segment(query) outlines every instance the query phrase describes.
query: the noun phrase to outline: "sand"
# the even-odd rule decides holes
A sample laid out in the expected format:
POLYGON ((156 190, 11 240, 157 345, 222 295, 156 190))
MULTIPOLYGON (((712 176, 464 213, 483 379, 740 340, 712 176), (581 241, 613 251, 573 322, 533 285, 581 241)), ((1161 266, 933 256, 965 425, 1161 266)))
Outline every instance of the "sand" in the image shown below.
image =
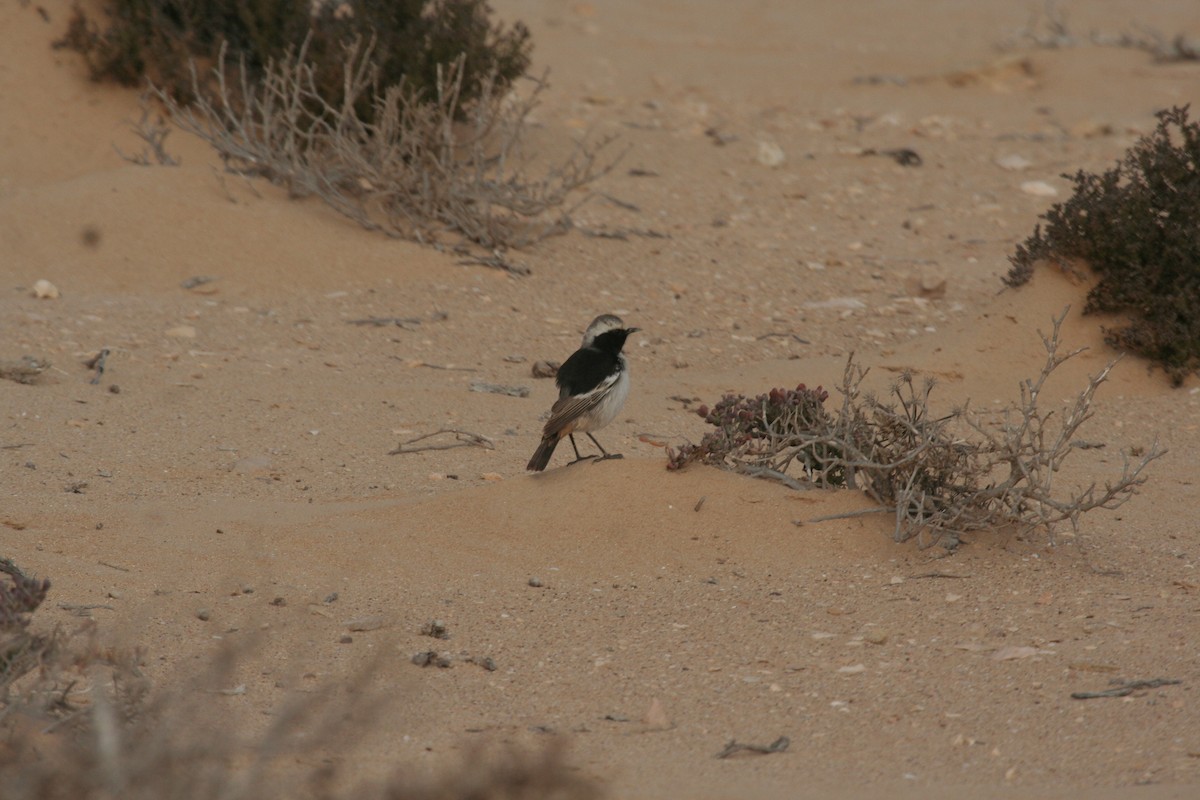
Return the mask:
POLYGON ((78 57, 48 47, 65 27, 68 2, 0 5, 0 359, 37 354, 55 366, 34 386, 0 380, 0 553, 54 583, 38 625, 80 624, 70 606, 86 605, 104 637, 144 648, 150 679, 185 693, 220 645, 253 640, 237 671, 246 692, 211 701, 253 731, 295 695, 347 684, 370 666, 372 689, 396 703, 348 765, 368 776, 393 767, 428 775, 454 767, 476 743, 567 744, 569 765, 616 797, 1194 797, 1200 786, 1198 461, 1200 414, 1195 378, 1176 389, 1138 358, 1124 358, 1100 393, 1085 437, 1107 447, 1081 452, 1064 481, 1104 480, 1120 472, 1120 449, 1157 441, 1170 449, 1128 505, 1086 516, 1077 535, 973 534, 956 551, 892 542, 889 521, 871 516, 796 525, 871 505, 857 494, 802 492, 704 467, 668 474, 664 448, 703 436, 695 404, 801 382, 834 386, 851 349, 881 390, 903 369, 938 378, 938 403, 1008 403, 1043 361, 1039 335, 1066 306, 1065 344, 1090 347, 1048 387, 1046 402, 1068 398, 1111 359, 1098 319, 1080 315, 1086 287, 1045 272, 1020 291, 1002 290, 1008 257, 1052 201, 1070 196, 1064 172, 1105 169, 1154 124, 1155 110, 1196 99, 1200 64, 1160 63, 1136 49, 1088 45, 1086 34, 1147 28, 1200 35, 1195 3, 1114 0, 1068 9, 1079 47, 1000 49, 1029 19, 1030 9, 1003 2, 804 4, 495 2, 500 18, 526 21, 551 84, 530 133, 530 152, 558 158, 582 135, 616 135, 621 162, 574 217, 582 230, 628 232, 624 240, 573 233, 509 255, 531 275, 458 264, 455 255, 367 233, 314 201, 292 201, 272 186, 215 176, 216 159, 200 140, 170 135, 179 168, 134 166, 115 151, 136 152, 137 92, 89 82, 78 57), (567 467, 562 447, 545 475, 525 475, 554 386, 530 375, 533 361, 567 357, 590 318, 608 311, 643 329, 627 347, 635 385, 624 413, 598 438, 624 460, 567 467), (447 427, 474 432, 496 445, 388 455, 400 442, 447 427), (1122 698, 1076 701, 1070 694, 1151 677, 1183 681, 1122 698), (765 744, 788 736, 787 752, 714 759, 729 740, 765 744), (527 399, 469 391, 474 380, 530 388, 527 399), (410 656, 429 648, 452 654, 450 669, 415 667, 410 656), (112 351, 98 384, 82 362, 104 348, 112 351), (349 324, 369 316, 414 319, 402 327, 349 324), (919 154, 920 167, 878 153, 902 147, 919 154), (433 618, 448 626, 445 642, 420 634, 433 618), (32 296, 39 278, 61 289, 57 300, 32 296))

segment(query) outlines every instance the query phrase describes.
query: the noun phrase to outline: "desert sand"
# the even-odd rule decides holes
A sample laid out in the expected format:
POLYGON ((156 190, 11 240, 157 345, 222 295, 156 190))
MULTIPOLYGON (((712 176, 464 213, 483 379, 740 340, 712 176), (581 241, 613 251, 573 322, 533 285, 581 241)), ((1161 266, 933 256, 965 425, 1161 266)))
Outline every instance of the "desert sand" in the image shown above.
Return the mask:
POLYGON ((370 689, 394 703, 349 765, 368 778, 392 767, 426 775, 453 768, 479 741, 535 748, 563 739, 570 766, 617 798, 967 797, 1195 797, 1200 791, 1200 489, 1200 382, 1177 388, 1137 358, 1124 358, 1100 392, 1086 436, 1107 446, 1081 452, 1063 480, 1103 480, 1119 473, 1121 449, 1157 441, 1169 449, 1131 502, 1056 534, 977 533, 955 550, 892 542, 889 520, 868 516, 817 523, 805 521, 870 506, 854 492, 803 492, 705 467, 667 473, 664 447, 703 436, 696 404, 801 382, 834 386, 852 349, 880 390, 904 368, 936 377, 944 406, 1008 403, 1043 360, 1039 334, 1066 305, 1065 345, 1090 347, 1052 382, 1049 403, 1068 398, 1116 354, 1104 345, 1100 320, 1080 315, 1086 288, 1046 271, 1017 292, 1002 287, 1009 256, 1050 203, 1070 196, 1064 173, 1107 168, 1154 125, 1155 110, 1200 99, 1200 63, 1160 63, 1138 49, 1089 44, 1088 34, 1148 29, 1200 36, 1200 9, 1193 1, 1064 3, 1079 46, 1002 48, 1041 6, 1003 2, 697 3, 497 0, 499 18, 526 21, 552 85, 536 115, 529 151, 554 159, 581 136, 615 135, 622 160, 574 216, 580 229, 509 256, 530 275, 459 264, 456 255, 367 233, 315 201, 292 201, 273 186, 226 177, 204 143, 175 132, 166 141, 181 167, 135 166, 116 152, 137 152, 138 92, 89 82, 77 56, 49 48, 65 27, 68 2, 0 3, 0 358, 43 357, 54 366, 33 386, 0 380, 0 553, 54 584, 36 624, 76 626, 84 605, 105 638, 143 648, 154 685, 191 693, 219 646, 253 640, 235 678, 245 692, 212 695, 213 709, 254 731, 294 695, 344 686, 370 666, 370 689), (568 466, 564 446, 543 475, 523 472, 555 388, 530 374, 533 361, 567 357, 590 318, 608 311, 643 329, 627 347, 635 387, 623 414, 597 438, 625 459, 568 466), (388 455, 399 443, 445 427, 487 436, 495 446, 388 455), (1070 694, 1153 677, 1182 681, 1120 698, 1074 700, 1070 694), (729 740, 764 744, 788 736, 786 752, 714 759, 729 740), (469 391, 474 380, 530 388, 526 398, 469 391), (450 668, 415 666, 414 652, 449 652, 450 668), (98 384, 83 362, 104 347, 112 352, 98 384), (914 150, 922 164, 905 166, 880 151, 914 150), (351 325, 370 316, 409 319, 403 326, 351 325), (448 641, 421 635, 432 619, 446 623, 448 641), (56 300, 33 297, 41 278, 60 288, 56 300))

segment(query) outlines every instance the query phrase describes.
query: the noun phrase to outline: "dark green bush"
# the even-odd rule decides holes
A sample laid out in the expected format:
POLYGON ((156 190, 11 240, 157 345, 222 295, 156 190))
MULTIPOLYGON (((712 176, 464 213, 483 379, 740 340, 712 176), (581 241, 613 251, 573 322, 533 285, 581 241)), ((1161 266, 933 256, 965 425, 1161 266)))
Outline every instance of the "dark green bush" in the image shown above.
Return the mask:
POLYGON ((1027 283, 1037 262, 1045 260, 1068 269, 1073 262, 1084 262, 1100 279, 1088 295, 1085 313, 1114 313, 1126 315, 1129 323, 1104 331, 1110 345, 1143 355, 1163 367, 1176 385, 1200 367, 1200 124, 1188 120, 1188 106, 1159 112, 1155 131, 1135 144, 1115 167, 1098 176, 1081 170, 1073 176, 1074 196, 1048 210, 1032 235, 1015 250, 1005 282, 1012 287, 1027 283))
MULTIPOLYGON (((181 101, 190 101, 193 88, 189 65, 194 59, 203 73, 218 60, 224 44, 226 59, 243 62, 252 78, 309 40, 308 57, 316 66, 316 81, 323 97, 336 106, 343 81, 344 45, 357 39, 375 41, 371 62, 378 70, 380 89, 403 82, 414 93, 428 93, 435 87, 438 68, 464 55, 463 100, 472 100, 482 77, 494 71, 501 86, 506 86, 528 69, 531 45, 527 28, 519 22, 508 29, 491 21, 491 9, 486 0, 326 0, 314 14, 312 0, 107 0, 103 24, 99 24, 77 5, 61 45, 82 52, 96 80, 111 79, 126 85, 138 85, 147 79, 181 101)), ((369 103, 359 111, 371 114, 369 103)))

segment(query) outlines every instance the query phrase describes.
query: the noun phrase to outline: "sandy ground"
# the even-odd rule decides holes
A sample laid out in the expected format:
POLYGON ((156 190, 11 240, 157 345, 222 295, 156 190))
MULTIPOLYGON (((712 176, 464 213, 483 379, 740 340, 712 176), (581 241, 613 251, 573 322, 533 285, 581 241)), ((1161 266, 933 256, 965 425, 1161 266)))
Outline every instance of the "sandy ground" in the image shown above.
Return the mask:
MULTIPOLYGON (((1037 180, 1068 196, 1064 172, 1105 169, 1153 125, 1155 110, 1198 99, 1200 64, 1161 64, 1133 48, 998 49, 1036 10, 1005 2, 726 3, 497 1, 500 17, 527 21, 551 83, 530 146, 553 157, 583 133, 617 135, 625 157, 594 198, 576 216, 589 229, 636 231, 624 241, 574 233, 511 256, 532 271, 522 278, 361 231, 314 202, 289 202, 276 188, 214 178, 212 154, 180 133, 167 140, 181 168, 137 167, 113 150, 135 151, 136 93, 89 83, 77 58, 48 48, 65 26, 67 2, 0 3, 0 357, 44 356, 55 366, 36 386, 0 380, 0 553, 54 582, 40 625, 79 623, 68 606, 88 605, 105 636, 144 647, 151 678, 182 690, 222 642, 255 640, 238 674, 247 692, 211 701, 253 729, 295 694, 347 682, 372 664, 372 687, 397 702, 351 767, 371 776, 388 766, 429 773, 454 766, 474 743, 568 741, 570 765, 620 797, 740 797, 1194 797, 1200 785, 1200 611, 1197 381, 1176 390, 1138 359, 1124 359, 1102 391, 1088 437, 1108 445, 1082 454, 1066 480, 1104 479, 1119 471, 1118 449, 1155 440, 1170 448, 1139 495, 1119 511, 1088 516, 1078 536, 976 535, 955 552, 892 543, 886 521, 868 517, 799 526, 793 522, 867 506, 851 493, 807 494, 701 467, 669 475, 661 444, 700 439, 704 424, 680 401, 799 383, 833 385, 852 348, 880 386, 905 367, 938 377, 944 404, 1008 402, 1042 361, 1037 331, 1069 303, 1066 343, 1092 346, 1048 390, 1056 403, 1110 359, 1095 319, 1078 316, 1084 289, 1046 273, 1020 292, 1000 291, 1008 256, 1054 198, 1022 189, 1037 180), (589 319, 609 311, 642 328, 628 349, 636 384, 624 414, 599 438, 626 459, 524 474, 554 387, 530 375, 533 360, 566 358, 589 319), (448 426, 493 438, 495 446, 388 456, 397 443, 448 426), (1183 682, 1117 699, 1073 700, 1070 693, 1150 677, 1183 682), (728 740, 766 744, 783 735, 792 743, 785 753, 715 760, 728 740), (470 392, 472 380, 530 387, 528 399, 470 392), (452 654, 451 669, 417 668, 411 654, 432 648, 452 654), (105 346, 113 352, 98 385, 81 362, 105 346), (912 148, 919 168, 863 151, 912 148), (415 318, 403 328, 348 324, 372 316, 415 318), (420 635, 431 618, 448 625, 447 642, 420 635), (39 278, 59 286, 59 300, 31 296, 39 278), (180 283, 199 274, 217 279, 190 291, 180 283)), ((1077 35, 1147 28, 1200 35, 1200 9, 1191 1, 1108 0, 1066 9, 1077 35)))

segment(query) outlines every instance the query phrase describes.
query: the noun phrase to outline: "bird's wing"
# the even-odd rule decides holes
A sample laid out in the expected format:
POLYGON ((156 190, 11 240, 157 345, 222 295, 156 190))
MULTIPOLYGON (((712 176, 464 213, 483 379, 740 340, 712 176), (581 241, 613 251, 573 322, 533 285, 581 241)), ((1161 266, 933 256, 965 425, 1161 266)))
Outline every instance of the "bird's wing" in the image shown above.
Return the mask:
POLYGON ((544 427, 543 436, 555 435, 573 426, 571 424, 589 411, 595 408, 612 389, 620 377, 621 372, 618 368, 610 374, 593 389, 583 394, 562 397, 552 406, 551 415, 544 427))

